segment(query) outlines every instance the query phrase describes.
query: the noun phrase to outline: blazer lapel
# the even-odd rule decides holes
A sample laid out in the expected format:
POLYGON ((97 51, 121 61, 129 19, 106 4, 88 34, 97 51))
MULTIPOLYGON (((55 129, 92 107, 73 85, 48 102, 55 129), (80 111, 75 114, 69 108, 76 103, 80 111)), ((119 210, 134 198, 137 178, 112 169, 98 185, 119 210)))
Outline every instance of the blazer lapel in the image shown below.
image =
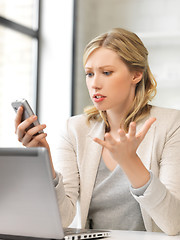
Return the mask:
MULTIPOLYGON (((147 133, 145 137, 141 143, 137 151, 137 153, 143 163, 148 170, 152 169, 151 168, 153 148, 155 132, 156 130, 156 123, 153 123, 153 124, 147 133)), ((152 230, 152 220, 145 210, 140 206, 141 210, 143 219, 144 221, 145 226, 148 231, 152 230)), ((139 131, 142 127, 144 123, 147 118, 141 122, 137 127, 137 131, 139 131)))
POLYGON ((96 137, 101 138, 99 139, 104 139, 104 122, 97 122, 87 136, 84 154, 83 158, 84 160, 81 166, 81 183, 80 181, 81 187, 80 200, 81 204, 81 208, 83 212, 81 212, 81 223, 82 227, 85 227, 87 217, 93 189, 99 164, 101 156, 102 149, 101 145, 98 144, 92 140, 96 137))
MULTIPOLYGON (((156 126, 155 122, 151 127, 147 133, 145 137, 141 143, 138 149, 137 148, 137 153, 143 163, 147 169, 150 169, 151 167, 151 162, 152 152, 154 140, 156 126)), ((144 121, 137 125, 137 131, 139 131, 142 127, 144 123, 147 118, 144 121)))

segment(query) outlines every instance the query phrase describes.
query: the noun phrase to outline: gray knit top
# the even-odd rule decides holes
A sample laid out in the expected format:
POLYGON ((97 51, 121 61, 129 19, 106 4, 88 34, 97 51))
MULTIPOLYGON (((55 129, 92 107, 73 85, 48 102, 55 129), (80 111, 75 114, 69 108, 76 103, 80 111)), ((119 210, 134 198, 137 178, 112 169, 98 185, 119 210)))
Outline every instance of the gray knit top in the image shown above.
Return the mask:
POLYGON ((125 230, 130 230, 145 231, 145 228, 140 209, 139 205, 136 201, 131 194, 130 189, 130 184, 126 176, 122 170, 119 165, 111 172, 106 166, 103 160, 101 159, 97 175, 93 192, 88 216, 89 228, 100 229, 125 230))

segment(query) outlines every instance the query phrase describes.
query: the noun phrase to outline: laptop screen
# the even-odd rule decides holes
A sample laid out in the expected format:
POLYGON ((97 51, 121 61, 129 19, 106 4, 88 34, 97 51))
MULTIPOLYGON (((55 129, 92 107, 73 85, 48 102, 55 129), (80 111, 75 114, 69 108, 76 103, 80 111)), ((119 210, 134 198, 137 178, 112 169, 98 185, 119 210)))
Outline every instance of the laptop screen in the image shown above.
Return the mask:
POLYGON ((44 148, 1 148, 0 151, 0 234, 19 236, 25 236, 43 238, 47 238, 62 239, 64 235, 61 223, 59 211, 56 198, 56 194, 54 188, 52 175, 47 150, 44 148))

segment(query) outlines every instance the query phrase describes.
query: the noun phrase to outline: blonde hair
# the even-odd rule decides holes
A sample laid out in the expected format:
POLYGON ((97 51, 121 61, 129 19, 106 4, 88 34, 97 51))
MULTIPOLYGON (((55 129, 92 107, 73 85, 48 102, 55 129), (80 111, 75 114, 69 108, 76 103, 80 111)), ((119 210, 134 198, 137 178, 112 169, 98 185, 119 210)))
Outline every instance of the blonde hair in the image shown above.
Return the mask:
MULTIPOLYGON (((151 105, 148 104, 156 94, 156 88, 157 84, 155 79, 149 67, 148 62, 148 52, 146 48, 140 39, 135 33, 119 28, 115 28, 110 31, 99 36, 92 40, 86 47, 84 51, 83 62, 85 67, 88 58, 92 52, 101 47, 103 47, 112 50, 118 54, 120 58, 126 65, 130 71, 138 71, 143 72, 143 76, 140 82, 136 84, 135 96, 134 100, 124 119, 120 124, 124 127, 125 131, 128 131, 129 125, 133 121, 137 122, 139 121, 149 114, 150 109, 151 105)), ((89 107, 85 107, 84 111, 88 116, 88 122, 92 119, 100 120, 104 119, 108 132, 110 128, 106 114, 106 111, 100 111, 93 106, 89 107)))

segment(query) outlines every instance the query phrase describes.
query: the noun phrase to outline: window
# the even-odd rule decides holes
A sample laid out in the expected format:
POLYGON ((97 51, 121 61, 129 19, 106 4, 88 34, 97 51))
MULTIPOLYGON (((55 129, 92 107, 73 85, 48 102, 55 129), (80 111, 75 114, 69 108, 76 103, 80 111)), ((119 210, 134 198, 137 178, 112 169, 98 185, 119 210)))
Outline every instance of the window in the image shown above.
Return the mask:
POLYGON ((14 125, 12 119, 16 116, 11 106, 11 102, 19 98, 26 98, 29 102, 36 113, 37 96, 38 70, 39 23, 39 0, 25 0, 27 1, 19 0, 0 0, 0 72, 0 147, 13 146, 19 143, 13 139, 17 138, 14 133, 14 125))

